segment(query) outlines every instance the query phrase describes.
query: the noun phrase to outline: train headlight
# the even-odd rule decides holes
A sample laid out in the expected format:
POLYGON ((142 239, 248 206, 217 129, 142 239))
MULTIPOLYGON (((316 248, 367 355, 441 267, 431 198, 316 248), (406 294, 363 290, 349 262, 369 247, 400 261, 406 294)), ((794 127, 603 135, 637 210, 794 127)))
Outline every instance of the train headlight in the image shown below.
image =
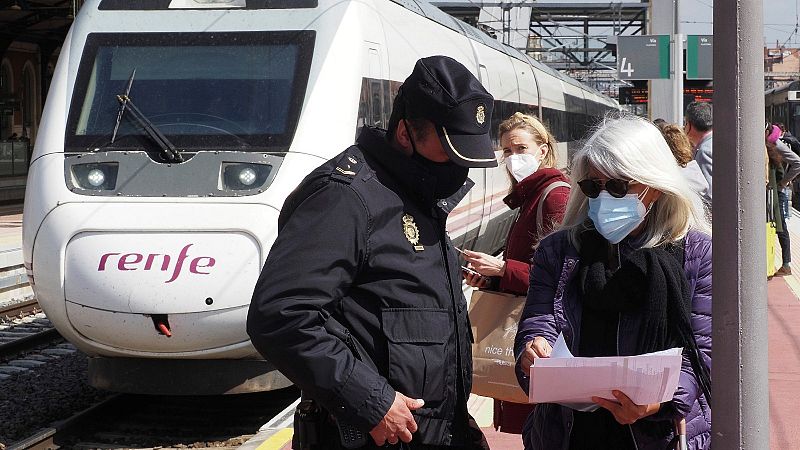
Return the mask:
POLYGON ((239 171, 238 178, 241 183, 246 186, 252 186, 255 182, 257 178, 257 174, 253 169, 249 167, 245 167, 239 171))
POLYGON ((105 181, 106 177, 102 170, 98 169, 91 169, 88 173, 86 178, 89 184, 96 188, 101 186, 105 181))
POLYGON ((112 163, 99 163, 75 164, 71 166, 72 178, 73 185, 82 189, 93 190, 115 190, 119 164, 114 162, 112 163))
POLYGON ((272 167, 270 164, 246 163, 223 163, 221 170, 221 189, 230 190, 250 190, 257 189, 264 185, 269 177, 272 167))

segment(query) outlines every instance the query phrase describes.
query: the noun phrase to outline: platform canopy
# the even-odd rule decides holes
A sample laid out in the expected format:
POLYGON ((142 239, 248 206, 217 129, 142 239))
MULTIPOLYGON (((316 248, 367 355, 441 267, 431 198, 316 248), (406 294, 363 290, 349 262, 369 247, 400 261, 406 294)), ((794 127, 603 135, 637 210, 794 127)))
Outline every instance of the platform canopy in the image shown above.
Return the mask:
POLYGON ((75 12, 84 1, 70 0, 0 0, 0 56, 13 41, 38 44, 47 47, 56 47, 61 45, 73 21, 75 12))

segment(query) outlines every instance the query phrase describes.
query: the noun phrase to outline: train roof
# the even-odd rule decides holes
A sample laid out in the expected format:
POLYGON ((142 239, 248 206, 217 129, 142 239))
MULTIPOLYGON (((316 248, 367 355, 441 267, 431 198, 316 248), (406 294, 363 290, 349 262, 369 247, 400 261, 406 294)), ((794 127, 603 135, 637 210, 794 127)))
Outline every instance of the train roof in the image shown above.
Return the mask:
MULTIPOLYGON (((580 82, 534 59, 514 48, 502 43, 475 27, 446 13, 426 0, 388 0, 396 4, 480 43, 532 66, 566 83, 592 93, 610 105, 618 105, 615 101, 595 89, 580 82)), ((155 10, 160 9, 183 8, 174 4, 179 3, 184 0, 157 0, 149 2, 141 2, 126 0, 99 0, 98 9, 103 10, 155 10)), ((248 9, 298 9, 315 8, 319 6, 319 0, 234 0, 233 6, 248 9)), ((230 0, 226 0, 227 6, 219 7, 232 7, 230 0)), ((206 3, 214 3, 213 0, 206 3)))
POLYGON ((774 93, 779 93, 790 90, 800 90, 800 80, 796 80, 776 88, 771 89, 765 91, 765 95, 776 94, 774 93))
POLYGON ((595 89, 580 82, 524 54, 517 49, 502 43, 479 29, 461 20, 449 15, 437 7, 424 0, 391 0, 391 1, 444 26, 462 34, 470 38, 520 61, 524 62, 567 83, 593 93, 610 104, 616 105, 615 101, 595 89))

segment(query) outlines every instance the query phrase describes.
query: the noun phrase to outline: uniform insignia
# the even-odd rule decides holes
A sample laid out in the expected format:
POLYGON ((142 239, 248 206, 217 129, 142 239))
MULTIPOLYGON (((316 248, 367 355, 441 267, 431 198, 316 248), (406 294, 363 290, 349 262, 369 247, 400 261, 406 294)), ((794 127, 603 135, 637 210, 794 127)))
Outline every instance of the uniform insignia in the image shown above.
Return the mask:
POLYGON ((332 170, 330 175, 331 179, 348 184, 352 183, 359 172, 364 167, 364 163, 356 156, 345 153, 336 161, 336 165, 332 170))
POLYGON ((336 171, 337 171, 345 175, 354 176, 356 175, 356 173, 352 171, 343 169, 340 167, 336 167, 336 171))
POLYGON ((424 246, 419 245, 419 231, 417 225, 416 225, 412 216, 408 214, 404 214, 402 218, 403 226, 403 231, 408 241, 414 246, 414 250, 419 252, 424 250, 424 246))
POLYGON ((476 111, 476 120, 479 125, 483 125, 485 122, 486 117, 485 112, 485 106, 483 105, 478 105, 476 111))

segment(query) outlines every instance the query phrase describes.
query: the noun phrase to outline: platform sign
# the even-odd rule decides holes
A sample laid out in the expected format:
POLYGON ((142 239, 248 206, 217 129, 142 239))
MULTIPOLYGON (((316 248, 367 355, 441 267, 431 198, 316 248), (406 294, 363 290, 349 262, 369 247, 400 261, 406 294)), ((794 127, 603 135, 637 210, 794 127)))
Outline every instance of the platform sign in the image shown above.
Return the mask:
POLYGON ((623 87, 619 87, 619 103, 628 105, 639 104, 647 104, 649 96, 648 87, 623 87))
POLYGON ((643 36, 618 36, 617 47, 617 66, 619 79, 628 80, 670 79, 670 37, 666 35, 645 35, 643 36))
POLYGON ((713 35, 687 35, 687 68, 686 79, 709 80, 713 79, 713 35))

